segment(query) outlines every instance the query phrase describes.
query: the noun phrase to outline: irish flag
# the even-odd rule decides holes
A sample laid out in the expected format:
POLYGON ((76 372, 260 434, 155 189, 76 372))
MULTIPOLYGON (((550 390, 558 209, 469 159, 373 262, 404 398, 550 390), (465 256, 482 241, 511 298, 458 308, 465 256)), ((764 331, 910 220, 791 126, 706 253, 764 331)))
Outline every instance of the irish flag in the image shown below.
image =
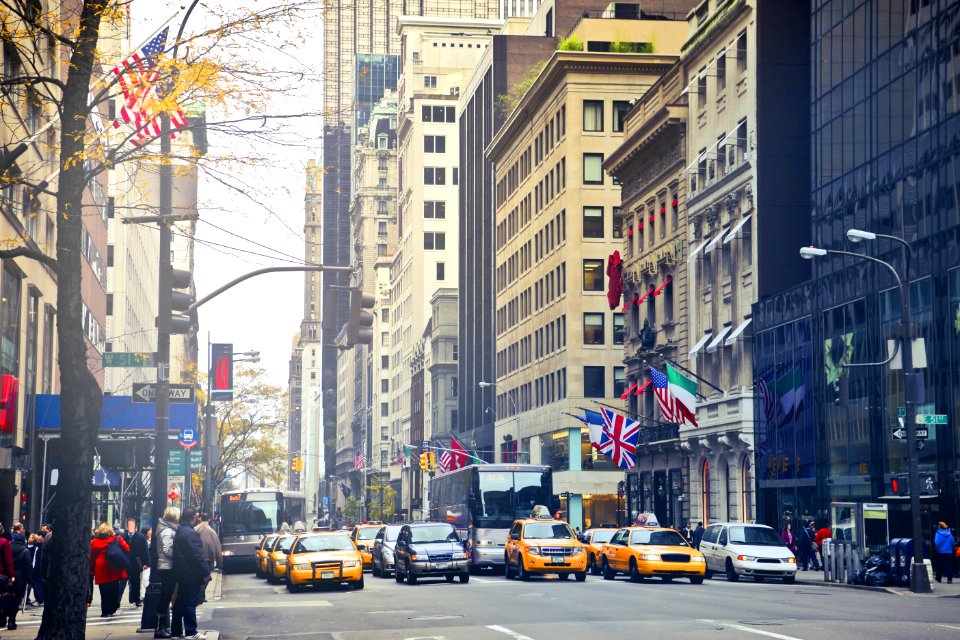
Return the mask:
POLYGON ((668 363, 666 367, 668 382, 668 388, 675 400, 678 421, 695 427, 699 426, 696 419, 697 383, 685 376, 668 363))

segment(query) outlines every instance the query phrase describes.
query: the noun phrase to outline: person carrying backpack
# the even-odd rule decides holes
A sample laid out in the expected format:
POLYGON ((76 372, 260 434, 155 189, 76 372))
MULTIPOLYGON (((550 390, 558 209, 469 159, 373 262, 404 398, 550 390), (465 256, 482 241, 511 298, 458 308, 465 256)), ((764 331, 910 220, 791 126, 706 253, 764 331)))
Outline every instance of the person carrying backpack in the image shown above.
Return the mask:
POLYGON ((2 599, 2 615, 0 615, 0 622, 5 622, 8 630, 17 630, 16 618, 25 595, 26 587, 32 580, 32 556, 27 546, 22 525, 18 523, 14 525, 10 546, 14 570, 12 583, 8 585, 2 599))
POLYGON ((101 617, 112 617, 120 607, 120 589, 121 581, 127 577, 126 567, 127 563, 127 555, 131 549, 121 537, 116 535, 113 528, 108 523, 102 523, 96 530, 91 546, 90 566, 94 576, 94 581, 99 587, 101 602, 101 617))

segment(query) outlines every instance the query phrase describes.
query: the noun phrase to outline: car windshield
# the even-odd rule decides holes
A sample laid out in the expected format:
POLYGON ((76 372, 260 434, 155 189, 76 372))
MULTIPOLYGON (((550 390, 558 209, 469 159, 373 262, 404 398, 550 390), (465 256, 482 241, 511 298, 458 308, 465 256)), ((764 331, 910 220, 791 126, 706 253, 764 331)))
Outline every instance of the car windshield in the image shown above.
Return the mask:
POLYGON ((382 527, 378 525, 379 526, 368 526, 360 527, 358 532, 357 539, 360 540, 374 540, 377 534, 382 527))
POLYGON ((630 545, 656 545, 685 547, 689 546, 688 544, 680 534, 674 531, 646 530, 636 530, 631 533, 630 545))
POLYGON ((308 536, 300 539, 295 549, 294 553, 300 553, 326 551, 349 551, 355 549, 353 542, 347 536, 337 535, 320 535, 316 536, 308 536))
POLYGON ((592 543, 605 543, 610 541, 613 536, 617 531, 614 529, 602 529, 602 530, 593 531, 591 539, 592 543))
POLYGON ((411 527, 411 543, 421 543, 450 542, 460 542, 456 532, 452 527, 445 525, 435 525, 433 526, 411 527))
POLYGON ((396 541, 398 535, 402 527, 398 526, 390 526, 386 528, 384 536, 384 540, 388 542, 392 542, 396 541))
POLYGON ((749 526, 734 526, 729 528, 729 543, 765 546, 783 546, 783 542, 773 529, 767 527, 749 526))
POLYGON ((265 542, 263 546, 264 549, 271 549, 275 541, 277 536, 270 536, 265 539, 265 542))
POLYGON ((285 553, 289 551, 296 537, 290 536, 280 538, 274 551, 281 551, 285 553))
POLYGON ((572 539, 575 537, 572 531, 568 525, 564 523, 528 523, 523 530, 523 539, 572 539))

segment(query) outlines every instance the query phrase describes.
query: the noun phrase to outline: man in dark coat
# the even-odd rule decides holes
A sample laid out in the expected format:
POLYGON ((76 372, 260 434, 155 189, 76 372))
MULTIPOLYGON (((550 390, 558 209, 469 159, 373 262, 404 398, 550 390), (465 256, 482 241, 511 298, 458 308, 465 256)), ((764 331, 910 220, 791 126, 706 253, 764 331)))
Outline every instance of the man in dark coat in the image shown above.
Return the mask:
POLYGON ((140 581, 143 569, 149 566, 150 560, 146 537, 137 530, 137 523, 135 519, 129 518, 126 523, 126 530, 124 534, 124 538, 130 548, 128 555, 129 602, 139 608, 142 604, 140 597, 141 589, 140 581))
POLYGON ((679 530, 681 534, 688 543, 692 542, 693 531, 691 527, 691 523, 687 522, 683 528, 679 530))
POLYGON ((705 529, 701 520, 698 524, 695 530, 694 530, 691 543, 694 548, 699 549, 700 544, 702 540, 705 529))
POLYGON ((197 514, 195 509, 188 507, 182 513, 179 527, 173 540, 173 571, 177 581, 177 595, 173 610, 171 632, 173 636, 185 636, 189 638, 203 638, 197 632, 196 608, 199 601, 203 585, 210 580, 211 569, 205 557, 201 538, 194 528, 197 520, 197 514))

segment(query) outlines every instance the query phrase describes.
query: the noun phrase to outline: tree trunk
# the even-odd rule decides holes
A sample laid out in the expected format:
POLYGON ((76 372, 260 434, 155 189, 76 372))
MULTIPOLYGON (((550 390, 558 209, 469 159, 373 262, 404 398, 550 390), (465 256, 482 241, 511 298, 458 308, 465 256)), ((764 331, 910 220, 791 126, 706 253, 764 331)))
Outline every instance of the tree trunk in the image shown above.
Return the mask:
POLYGON ((61 403, 61 448, 73 455, 60 461, 57 491, 50 510, 53 527, 51 575, 47 586, 52 595, 47 600, 37 639, 81 640, 85 637, 86 599, 88 589, 93 448, 96 442, 101 413, 102 392, 88 367, 83 328, 83 309, 81 294, 82 201, 88 178, 84 165, 87 118, 89 111, 87 101, 102 14, 107 0, 84 0, 69 66, 63 101, 59 187, 57 197, 57 259, 59 266, 57 317, 61 403))

